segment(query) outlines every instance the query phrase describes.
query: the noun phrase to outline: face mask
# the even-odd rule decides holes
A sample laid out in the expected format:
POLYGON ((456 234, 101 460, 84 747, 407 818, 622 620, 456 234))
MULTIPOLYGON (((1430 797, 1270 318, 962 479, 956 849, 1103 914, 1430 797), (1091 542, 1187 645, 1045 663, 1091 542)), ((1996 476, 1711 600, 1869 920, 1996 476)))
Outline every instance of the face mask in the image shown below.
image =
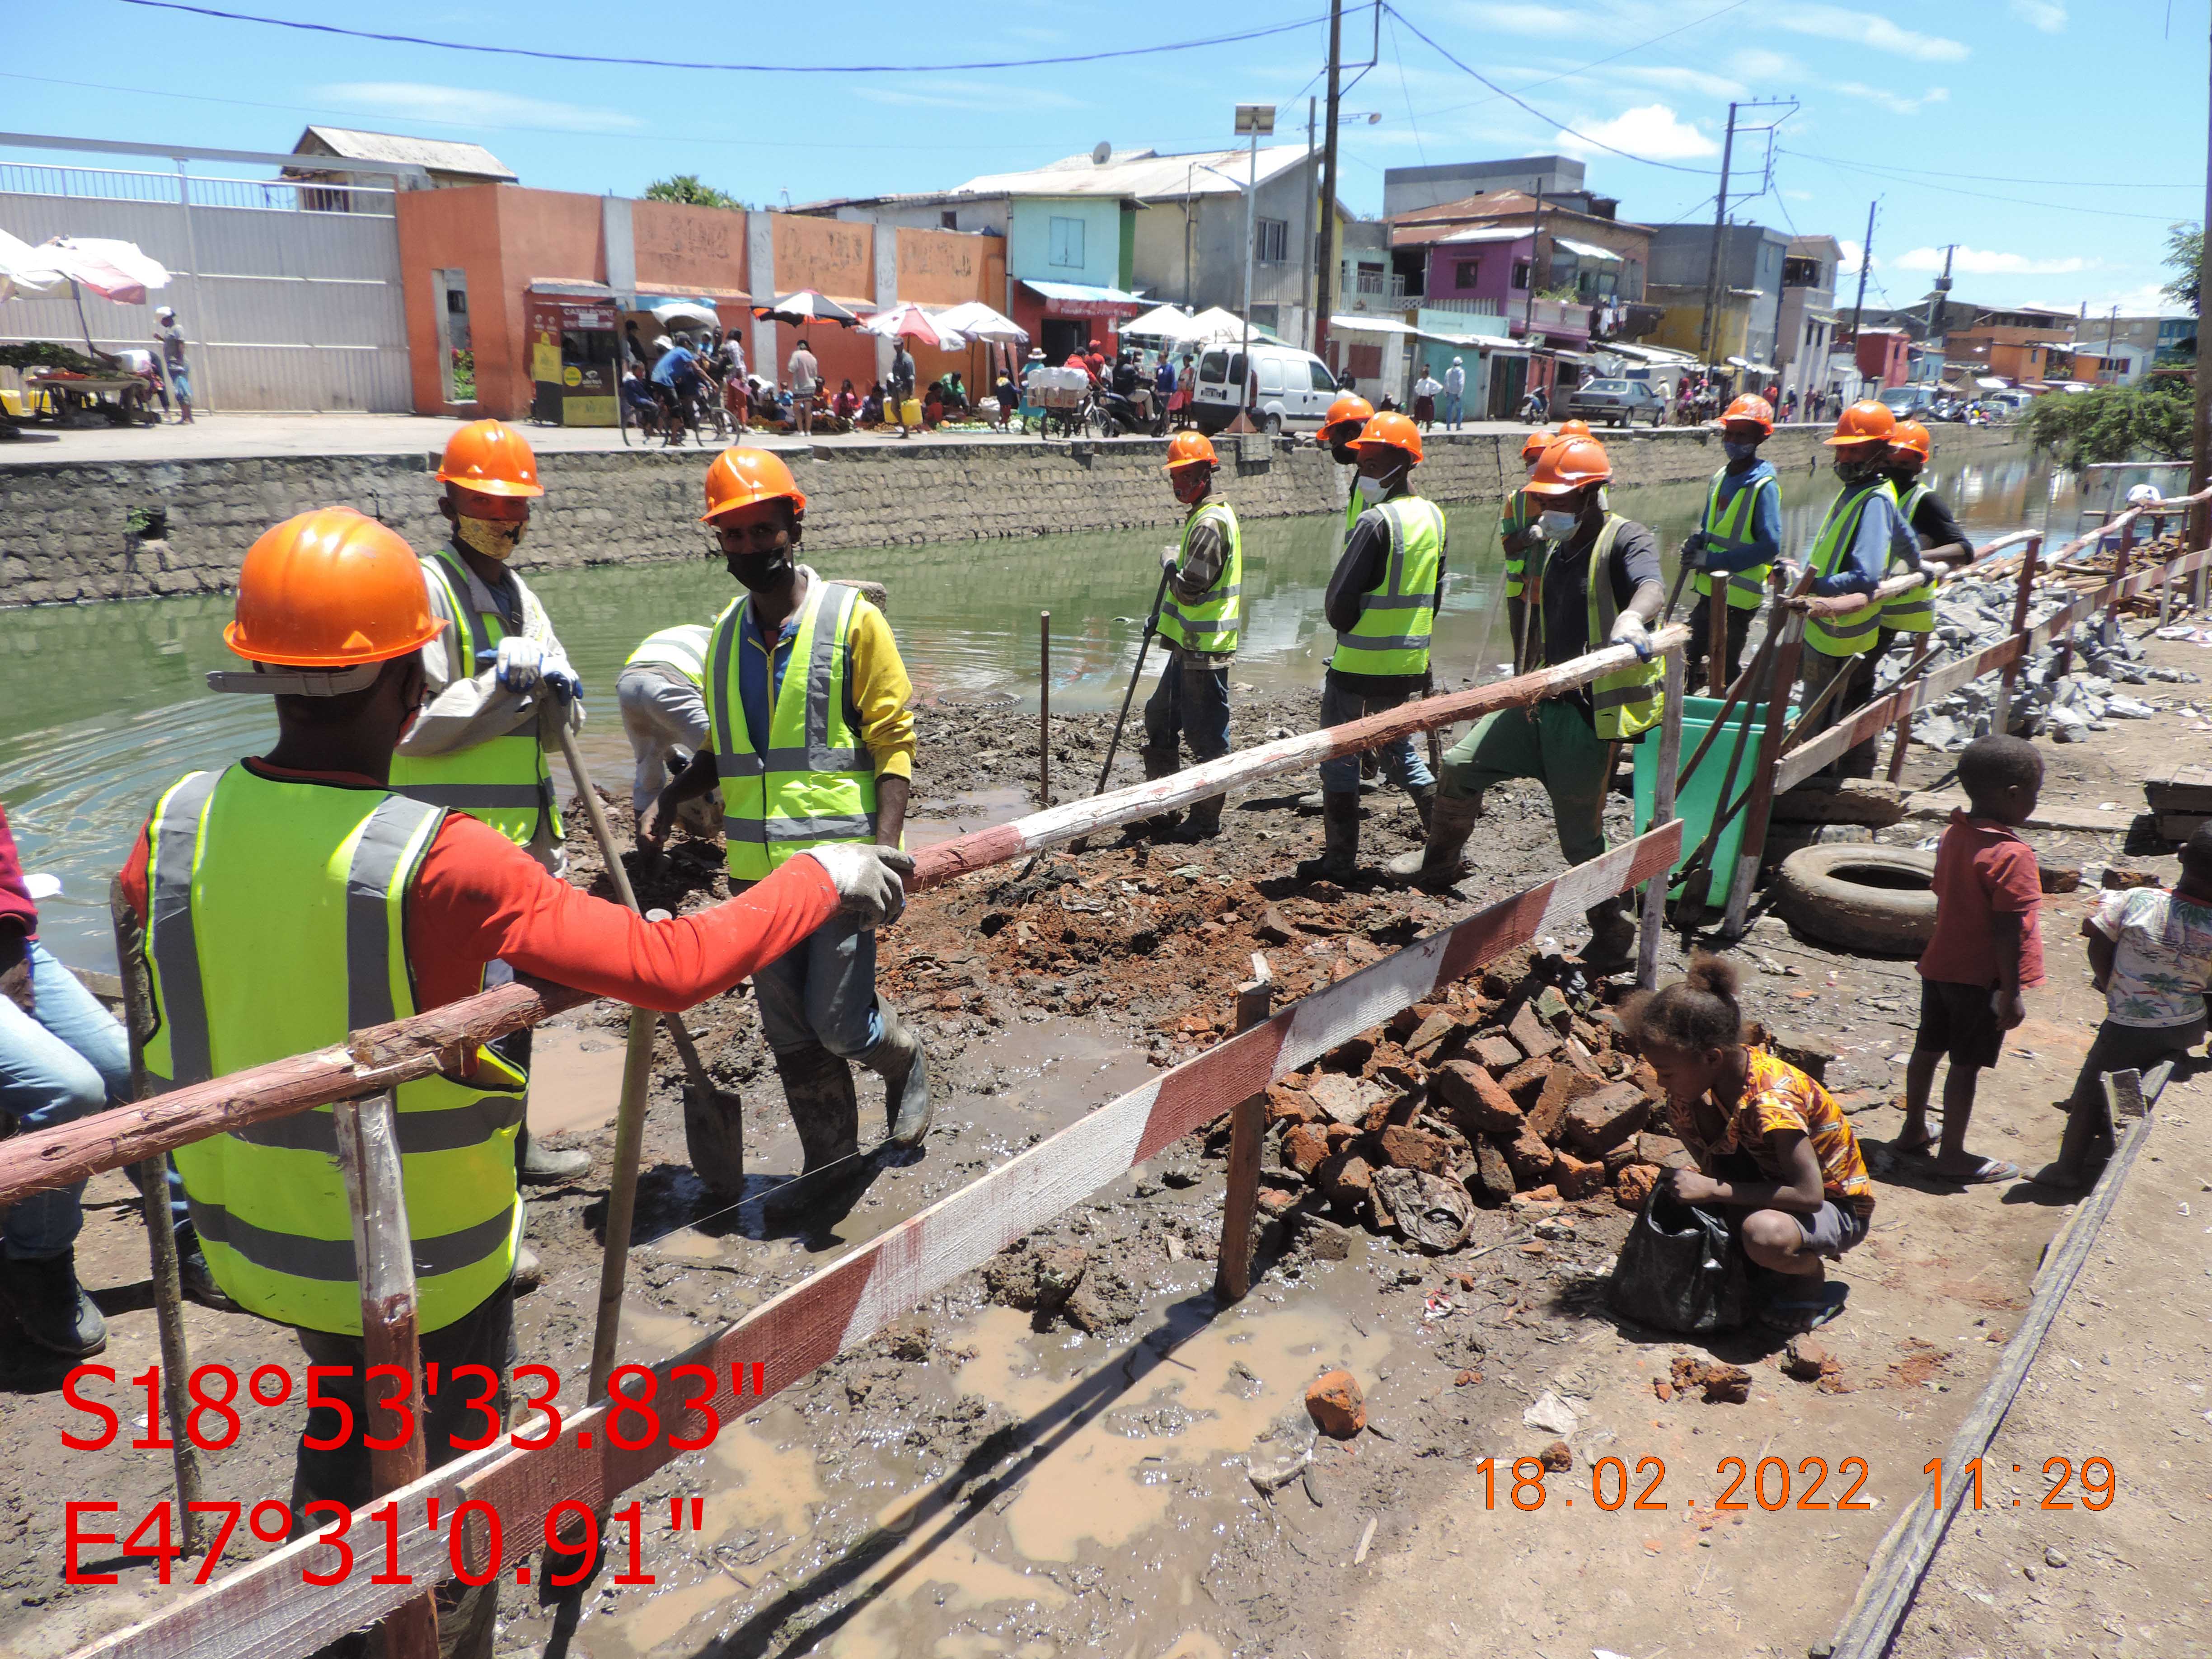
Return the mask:
POLYGON ((1756 458, 1759 446, 1755 443, 1728 440, 1723 440, 1723 452, 1730 462, 1741 462, 1756 458))
POLYGON ((744 586, 754 592, 764 592, 780 586, 792 573, 793 566, 788 549, 769 553, 747 553, 733 556, 728 560, 732 572, 744 586))
POLYGON ((1564 540, 1571 534, 1577 522, 1577 515, 1569 512, 1555 509, 1547 509, 1540 514, 1538 523, 1539 531, 1547 540, 1557 541, 1564 540))
POLYGON ((510 558, 526 532, 526 520, 505 521, 461 516, 455 520, 456 536, 463 546, 483 556, 502 562, 510 558))
POLYGON ((1358 495, 1364 507, 1374 507, 1381 505, 1388 499, 1390 485, 1389 479, 1363 474, 1357 480, 1358 495))

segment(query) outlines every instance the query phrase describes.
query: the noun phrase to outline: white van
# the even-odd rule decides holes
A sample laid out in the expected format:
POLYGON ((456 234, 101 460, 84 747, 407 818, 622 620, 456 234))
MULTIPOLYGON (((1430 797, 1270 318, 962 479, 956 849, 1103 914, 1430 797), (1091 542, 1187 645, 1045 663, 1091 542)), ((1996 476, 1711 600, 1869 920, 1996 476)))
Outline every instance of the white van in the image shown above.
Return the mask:
MULTIPOLYGON (((1255 424, 1272 433, 1317 430, 1337 393, 1334 376, 1316 356, 1296 348, 1256 343, 1252 349, 1255 424)), ((1198 358, 1192 404, 1193 419, 1208 434, 1219 431, 1235 419, 1244 386, 1244 354, 1236 346, 1207 347, 1198 358)))

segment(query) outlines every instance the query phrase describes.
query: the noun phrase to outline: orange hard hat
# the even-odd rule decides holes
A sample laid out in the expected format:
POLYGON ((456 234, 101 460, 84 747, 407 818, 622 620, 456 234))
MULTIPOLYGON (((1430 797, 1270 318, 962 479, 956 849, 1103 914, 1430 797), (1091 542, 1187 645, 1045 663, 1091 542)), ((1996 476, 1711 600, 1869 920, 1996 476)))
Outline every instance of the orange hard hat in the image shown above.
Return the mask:
POLYGON ((441 625, 431 612, 422 571, 415 550, 394 530, 347 507, 328 507, 301 514, 265 531, 248 549, 240 571, 234 620, 225 628, 225 642, 240 656, 258 663, 325 670, 369 665, 403 656, 438 636, 441 625))
POLYGON ((1211 467, 1218 467, 1218 458, 1210 440, 1202 433, 1186 430, 1176 433, 1170 439, 1164 470, 1172 471, 1184 466, 1202 463, 1211 467))
POLYGON ((1773 428, 1775 412, 1772 406, 1764 397, 1755 394, 1745 394, 1736 398, 1729 404, 1721 417, 1723 425, 1741 422, 1757 424, 1771 435, 1773 428))
POLYGON ((1844 446, 1889 441, 1897 427, 1895 414, 1879 400, 1863 399, 1846 406, 1839 416, 1832 435, 1822 441, 1830 446, 1844 446))
POLYGON ((496 419, 485 419, 465 424, 448 439, 436 479, 489 495, 509 497, 538 497, 545 493, 538 483, 534 453, 524 435, 496 419))
POLYGON ((1594 439, 1595 434, 1586 421, 1577 418, 1572 418, 1562 422, 1554 435, 1554 441, 1571 437, 1594 439))
POLYGON ((1917 421, 1907 420, 1898 423, 1889 441, 1890 450, 1914 453, 1924 463, 1932 456, 1932 436, 1927 428, 1917 421))
POLYGON ((1541 454, 1543 450, 1557 441, 1559 434, 1552 431, 1541 429, 1530 433, 1524 441, 1520 455, 1524 463, 1541 454))
POLYGON ((1561 436, 1546 449, 1525 489, 1531 494, 1548 495, 1565 495, 1589 484, 1607 481, 1613 475, 1606 450, 1595 437, 1561 436))
POLYGON ((733 447, 722 451, 711 464, 705 482, 706 511, 698 521, 709 524, 722 514, 765 500, 788 499, 794 514, 805 512, 806 501, 787 464, 773 452, 754 447, 733 447))
POLYGON ((1329 407, 1322 424, 1315 435, 1316 443, 1325 447, 1337 441, 1334 435, 1337 428, 1349 424, 1362 430, 1374 415, 1374 409, 1368 400, 1353 393, 1346 392, 1337 395, 1329 407))
POLYGON ((1414 423, 1407 415, 1395 411, 1387 411, 1374 416, 1366 422, 1354 445, 1362 449, 1370 446, 1392 447, 1408 454, 1416 465, 1423 460, 1422 440, 1414 423))

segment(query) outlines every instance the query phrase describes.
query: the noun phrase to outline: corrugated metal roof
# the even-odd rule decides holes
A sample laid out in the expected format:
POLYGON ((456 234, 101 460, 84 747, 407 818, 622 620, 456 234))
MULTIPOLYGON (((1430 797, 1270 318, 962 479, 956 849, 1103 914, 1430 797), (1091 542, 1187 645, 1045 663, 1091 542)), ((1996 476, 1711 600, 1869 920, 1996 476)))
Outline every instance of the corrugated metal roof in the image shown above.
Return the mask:
MULTIPOLYGON (((514 181, 519 177, 483 146, 466 142, 434 140, 313 125, 307 127, 299 143, 305 144, 311 137, 327 147, 333 155, 344 160, 406 163, 442 172, 473 174, 494 180, 514 181)), ((295 154, 313 156, 295 145, 295 154)))
MULTIPOLYGON (((1181 155, 1162 155, 1151 150, 1134 151, 1098 165, 1086 154, 1066 158, 1036 169, 972 178, 952 193, 959 196, 1101 197, 1156 200, 1176 199, 1189 196, 1239 193, 1253 161, 1245 149, 1181 155)), ((1308 153, 1304 146, 1266 146, 1257 150, 1257 175, 1262 184, 1305 161, 1308 153)))

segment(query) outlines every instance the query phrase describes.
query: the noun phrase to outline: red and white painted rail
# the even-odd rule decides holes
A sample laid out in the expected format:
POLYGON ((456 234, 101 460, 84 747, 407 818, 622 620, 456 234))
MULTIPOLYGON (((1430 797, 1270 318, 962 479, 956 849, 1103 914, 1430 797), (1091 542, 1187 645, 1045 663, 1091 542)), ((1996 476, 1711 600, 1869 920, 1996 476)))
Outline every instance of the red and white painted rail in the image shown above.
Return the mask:
MULTIPOLYGON (((703 1366, 717 1382, 706 1405, 726 1425, 842 1352, 869 1340, 936 1290, 1243 1099, 1517 947, 1577 920, 1591 905, 1670 871, 1680 848, 1681 822, 1677 820, 1463 919, 1311 995, 1110 1103, 842 1258, 660 1366, 656 1400, 689 1397, 694 1388, 670 1376, 683 1366, 703 1366), (764 1387, 734 1388, 757 1361, 764 1366, 764 1387)), ((465 1556, 472 1575, 499 1569, 532 1550, 555 1504, 574 1499, 599 1509, 675 1458, 667 1437, 697 1437, 707 1429, 704 1414, 669 1412, 656 1443, 632 1451, 611 1443, 605 1402, 564 1416, 560 1438, 538 1451, 497 1445, 465 1457, 388 1496, 398 1504, 396 1543, 375 1550, 377 1577, 413 1576, 415 1585, 376 1583, 366 1565, 337 1586, 302 1594, 301 1568, 325 1565, 326 1551, 312 1538, 295 1541, 80 1653, 79 1659, 130 1655, 155 1659, 292 1659, 394 1609, 450 1572, 450 1531, 457 1504, 489 1503, 501 1519, 499 1547, 475 1529, 465 1534, 465 1556)))

